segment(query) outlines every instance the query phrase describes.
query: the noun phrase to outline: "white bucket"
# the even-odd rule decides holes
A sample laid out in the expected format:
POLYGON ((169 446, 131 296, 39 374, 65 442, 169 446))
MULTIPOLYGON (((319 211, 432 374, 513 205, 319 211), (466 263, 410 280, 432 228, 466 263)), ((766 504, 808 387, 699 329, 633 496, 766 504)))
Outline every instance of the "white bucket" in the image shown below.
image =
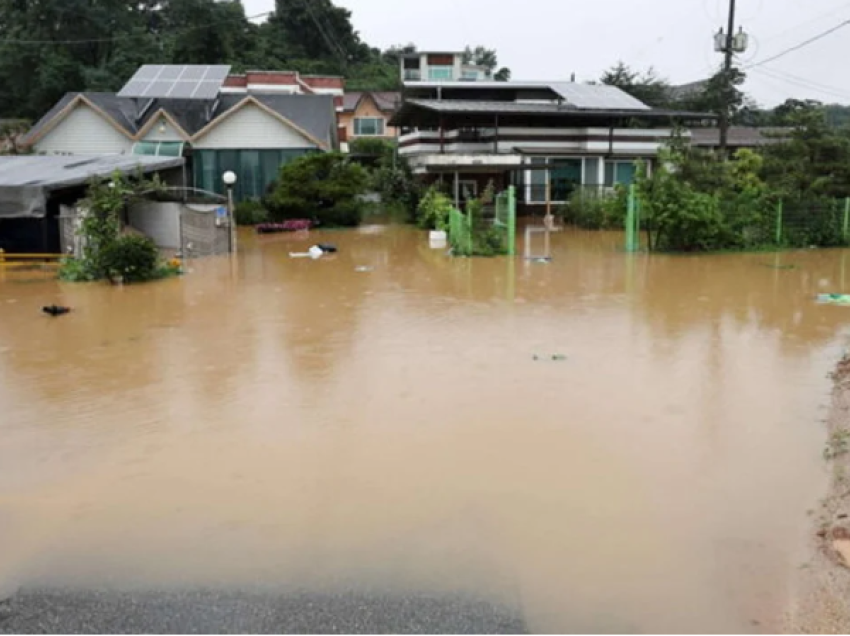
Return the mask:
POLYGON ((444 249, 447 245, 447 233, 444 231, 433 230, 429 232, 429 244, 432 249, 444 249))

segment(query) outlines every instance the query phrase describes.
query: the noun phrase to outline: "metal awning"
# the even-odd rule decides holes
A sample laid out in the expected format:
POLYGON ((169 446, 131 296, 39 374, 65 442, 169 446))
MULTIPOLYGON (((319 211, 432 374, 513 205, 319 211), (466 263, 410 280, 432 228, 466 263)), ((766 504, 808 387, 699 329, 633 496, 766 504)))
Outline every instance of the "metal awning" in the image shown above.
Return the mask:
POLYGON ((85 185, 95 178, 108 178, 117 171, 124 174, 134 174, 140 171, 145 174, 183 166, 185 161, 182 157, 167 157, 120 155, 106 155, 34 156, 0 156, 0 218, 41 218, 45 216, 48 198, 51 192, 85 185))

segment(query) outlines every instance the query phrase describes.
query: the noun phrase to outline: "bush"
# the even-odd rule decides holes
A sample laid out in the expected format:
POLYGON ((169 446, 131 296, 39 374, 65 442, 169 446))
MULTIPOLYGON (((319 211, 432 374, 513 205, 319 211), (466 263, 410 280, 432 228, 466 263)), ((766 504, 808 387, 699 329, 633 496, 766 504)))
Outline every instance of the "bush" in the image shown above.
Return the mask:
POLYGON ((101 255, 102 263, 110 277, 121 276, 125 282, 140 282, 154 279, 159 277, 159 252, 153 241, 147 237, 135 235, 125 235, 117 238, 103 249, 101 255))
POLYGON ((325 226, 355 226, 360 224, 366 205, 360 197, 367 192, 368 179, 366 171, 359 165, 349 162, 345 156, 339 153, 308 154, 282 166, 274 188, 266 197, 264 201, 272 220, 279 221, 296 218, 310 218, 325 226))
POLYGON ((451 199, 435 187, 431 186, 420 201, 417 207, 417 224, 420 228, 444 231, 448 229, 450 211, 454 208, 451 199))
POLYGON ((581 228, 594 230, 607 229, 624 229, 628 202, 628 190, 622 186, 617 186, 613 192, 606 190, 577 189, 573 191, 570 199, 561 211, 563 221, 567 224, 581 228))
POLYGON ((237 225, 242 226, 252 226, 267 222, 270 217, 264 206, 259 200, 246 200, 235 205, 234 214, 237 225))

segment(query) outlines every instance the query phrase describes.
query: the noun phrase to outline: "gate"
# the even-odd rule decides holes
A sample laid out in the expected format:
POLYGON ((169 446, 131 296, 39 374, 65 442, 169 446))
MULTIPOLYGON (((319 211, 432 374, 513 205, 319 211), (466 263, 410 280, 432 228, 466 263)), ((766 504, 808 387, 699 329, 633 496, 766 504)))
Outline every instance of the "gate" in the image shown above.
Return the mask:
POLYGON ((182 205, 180 216, 180 241, 181 253, 184 258, 193 258, 226 254, 232 251, 230 227, 226 217, 221 214, 222 206, 200 206, 182 205))

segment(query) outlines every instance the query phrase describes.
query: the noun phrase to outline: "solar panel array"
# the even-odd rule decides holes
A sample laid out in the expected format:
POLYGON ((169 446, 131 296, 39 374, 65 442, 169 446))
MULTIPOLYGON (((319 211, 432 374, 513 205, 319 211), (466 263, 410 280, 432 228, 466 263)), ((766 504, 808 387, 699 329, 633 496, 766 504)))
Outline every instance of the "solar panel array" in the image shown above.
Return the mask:
POLYGON ((580 109, 621 110, 649 110, 648 106, 616 87, 605 85, 593 85, 565 82, 552 84, 552 88, 558 93, 569 103, 580 109))
POLYGON ((223 83, 230 71, 230 65, 187 65, 183 66, 161 65, 145 65, 140 68, 118 94, 119 97, 138 98, 157 98, 211 100, 217 97, 223 83))

